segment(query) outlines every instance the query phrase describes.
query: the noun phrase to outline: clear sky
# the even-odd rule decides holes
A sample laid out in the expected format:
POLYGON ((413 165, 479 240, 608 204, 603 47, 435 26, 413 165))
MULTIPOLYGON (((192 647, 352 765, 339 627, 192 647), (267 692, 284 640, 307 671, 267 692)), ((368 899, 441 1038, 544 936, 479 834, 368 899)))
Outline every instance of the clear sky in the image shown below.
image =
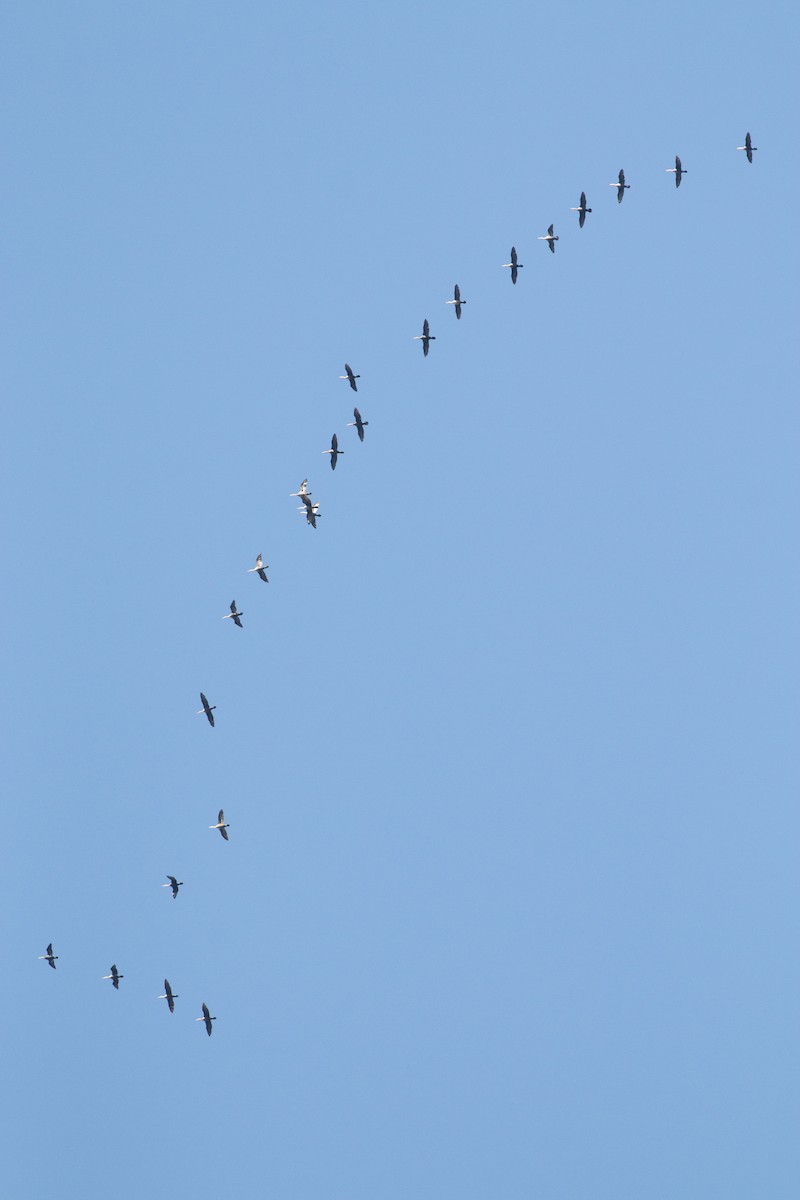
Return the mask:
POLYGON ((4 623, 3 1076, 4 1194, 14 1200, 250 1196, 302 1200, 795 1200, 798 1175, 798 675, 797 126, 797 7, 786 4, 494 3, 37 3, 6 6, 3 27, 4 623), (314 532, 289 498, 305 476, 323 514, 314 532), (347 426, 355 401, 369 424, 363 446, 347 426), (414 339, 426 317, 436 338, 426 360, 414 339), (515 288, 503 266, 514 243, 524 266, 515 288), (345 453, 333 475, 324 453, 335 430, 345 453), (217 1018, 211 1040, 194 1020, 205 1000, 217 1018), (445 304, 457 281, 467 302, 461 322, 445 304), (215 730, 197 712, 201 689, 217 707, 215 730), (585 189, 592 210, 582 231, 571 208, 585 189), (179 996, 173 1016, 158 998, 166 975, 179 996), (623 167, 631 187, 620 206, 609 184, 623 167), (339 377, 347 360, 361 376, 357 398, 339 377), (688 172, 679 191, 666 171, 678 153, 688 172), (101 978, 115 961, 125 976, 118 994, 101 978), (737 149, 749 128, 758 151, 751 166, 737 149), (161 886, 169 872, 185 883, 175 903, 161 886), (225 807, 230 843, 208 828, 225 807), (270 584, 247 572, 263 551, 270 584), (244 629, 221 619, 236 598, 244 629), (556 255, 537 238, 555 223, 556 255), (53 941, 59 969, 36 960, 53 941))

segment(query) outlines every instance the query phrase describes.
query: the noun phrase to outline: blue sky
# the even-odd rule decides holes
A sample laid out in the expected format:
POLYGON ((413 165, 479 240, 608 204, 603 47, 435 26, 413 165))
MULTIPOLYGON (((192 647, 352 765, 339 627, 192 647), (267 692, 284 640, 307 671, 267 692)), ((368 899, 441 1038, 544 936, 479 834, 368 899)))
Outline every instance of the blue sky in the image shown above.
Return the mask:
POLYGON ((4 15, 4 312, 8 397, 4 461, 6 822, 2 899, 6 973, 0 1117, 13 1151, 4 1164, 13 1198, 177 1195, 259 1194, 282 1200, 793 1198, 797 1184, 798 820, 797 297, 796 11, 788 5, 454 4, 268 6, 264 4, 22 5, 4 15), (313 532, 288 498, 305 476, 324 515, 313 532), (513 242, 525 267, 515 288, 502 268, 513 242), (355 400, 369 425, 363 446, 347 426, 355 400), (215 730, 196 714, 201 688, 217 706, 215 730), (335 430, 345 453, 333 475, 323 454, 335 430), (436 339, 426 360, 414 339, 427 316, 436 339), (584 189, 593 210, 582 231, 570 210, 584 189), (217 1017, 212 1039, 193 1021, 205 1000, 217 1017), (228 845, 208 829, 222 805, 231 827, 228 845), (678 193, 665 170, 679 153, 688 172, 678 193), (622 166, 631 185, 621 206, 608 186, 622 166), (158 998, 166 974, 179 996, 173 1017, 158 998), (445 304, 457 281, 467 302, 461 322, 445 304), (749 128, 759 149, 752 167, 736 149, 749 128), (357 398, 339 378, 346 360, 361 374, 357 398), (114 961, 126 976, 117 994, 101 979, 114 961), (537 239, 552 221, 560 238, 555 256, 537 239), (186 882, 176 903, 161 886, 169 872, 186 882), (235 596, 245 629, 220 619, 235 596), (271 583, 246 573, 263 551, 271 583), (52 939, 59 970, 36 960, 52 939))

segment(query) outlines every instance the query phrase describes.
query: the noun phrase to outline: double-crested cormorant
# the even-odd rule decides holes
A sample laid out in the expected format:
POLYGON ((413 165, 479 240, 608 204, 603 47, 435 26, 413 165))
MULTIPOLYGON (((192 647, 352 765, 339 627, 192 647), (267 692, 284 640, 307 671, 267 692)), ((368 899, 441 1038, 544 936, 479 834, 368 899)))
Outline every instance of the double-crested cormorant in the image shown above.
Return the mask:
POLYGON ((340 377, 340 379, 347 379, 353 391, 357 391, 356 379, 360 378, 360 375, 354 374, 349 364, 345 363, 345 370, 346 374, 340 377))
POLYGON ((244 613, 237 611, 235 599, 230 604, 230 612, 221 619, 232 619, 237 627, 243 628, 240 618, 244 613))
POLYGON ((619 170, 618 182, 609 184, 609 186, 615 187, 617 190, 617 195, 618 203, 622 202, 624 195, 624 190, 629 189, 630 185, 626 184, 624 170, 619 170))
POLYGON ((52 942, 47 947, 47 953, 43 956, 37 956, 41 960, 47 961, 51 968, 56 969, 55 960, 60 956, 54 956, 53 951, 52 942))
POLYGON ((553 234, 554 226, 551 224, 546 235, 539 236, 537 240, 544 240, 547 242, 552 253, 555 253, 555 242, 560 238, 556 235, 553 234))
POLYGON ((758 148, 752 145, 750 132, 748 131, 746 135, 745 144, 744 146, 737 147, 737 150, 741 150, 745 151, 748 162, 752 163, 753 160, 752 155, 758 148))
POLYGON ((676 188, 680 186, 683 173, 688 173, 682 166, 680 157, 676 155, 675 160, 675 167, 673 168, 666 169, 666 173, 674 173, 676 177, 675 180, 676 188))
POLYGON ((359 439, 362 443, 364 439, 364 428, 370 423, 367 421, 363 421, 359 412, 358 408, 354 408, 354 413, 355 421, 348 423, 348 427, 356 427, 359 439))
MULTIPOLYGON (((579 206, 570 208, 570 211, 577 211, 579 214, 579 226, 581 229, 584 225, 586 214, 592 212, 592 208, 587 208, 586 203, 586 196, 584 191, 581 194, 579 206)), ((552 234, 552 226, 550 231, 552 234)))
POLYGON ((119 980, 125 977, 118 972, 116 964, 112 964, 110 971, 111 971, 110 975, 103 977, 103 980, 111 980, 114 988, 119 989, 119 980))
POLYGON ((173 993, 169 982, 166 978, 164 981, 165 993, 157 998, 162 999, 166 999, 168 1004, 169 1010, 172 1014, 174 1011, 174 999, 179 998, 177 994, 173 993))
POLYGON ((323 453, 331 455, 330 463, 333 470, 335 470, 337 461, 338 455, 345 452, 338 450, 338 439, 336 434, 334 432, 331 442, 331 448, 323 452, 323 453))
POLYGON ((260 553, 257 557, 255 567, 248 569, 248 573, 257 573, 260 579, 267 583, 268 579, 266 572, 268 565, 263 563, 262 555, 260 553))
POLYGON ((461 319, 461 306, 467 302, 461 299, 459 284, 456 284, 454 288, 454 298, 446 302, 447 304, 455 306, 455 312, 457 319, 461 319))
POLYGON ((504 268, 511 268, 511 278, 512 284, 516 284, 517 280, 518 270, 523 268, 524 264, 519 263, 516 250, 512 245, 510 257, 511 261, 509 263, 503 264, 504 268))
POLYGON ((212 1033, 212 1026, 211 1022, 217 1018, 215 1016, 211 1016, 207 1005, 203 1002, 202 1007, 202 1011, 203 1015, 201 1017, 194 1019, 197 1021, 203 1021, 208 1035, 210 1037, 212 1033))
POLYGON ((229 825, 225 823, 224 811, 220 808, 217 823, 209 827, 211 829, 217 829, 224 840, 228 841, 229 839, 227 831, 229 825))
POLYGON ((197 710, 197 715, 204 713, 213 728, 215 724, 215 720, 213 715, 213 711, 217 706, 210 706, 205 695, 201 691, 200 696, 202 706, 201 710, 197 710))

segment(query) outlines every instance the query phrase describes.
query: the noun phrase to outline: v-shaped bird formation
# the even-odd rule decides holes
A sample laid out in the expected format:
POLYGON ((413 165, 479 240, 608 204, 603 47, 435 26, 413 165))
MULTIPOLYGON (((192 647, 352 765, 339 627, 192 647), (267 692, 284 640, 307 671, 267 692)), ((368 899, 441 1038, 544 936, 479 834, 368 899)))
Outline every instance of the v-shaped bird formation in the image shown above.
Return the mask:
MULTIPOLYGON (((308 525, 315 529, 321 516, 319 501, 312 502, 307 478, 290 497, 300 499, 298 511, 305 516, 308 525)), ((421 341, 424 358, 429 355, 431 344, 437 337, 430 332, 429 320, 425 318, 422 325, 422 333, 414 336, 413 340, 421 341)), ((512 245, 509 262, 503 264, 504 269, 510 269, 512 284, 516 285, 523 263, 519 261, 516 247, 512 245)), ((581 191, 579 205, 570 207, 570 211, 578 213, 579 228, 583 229, 587 215, 594 211, 588 206, 586 192, 581 191)), ((210 726, 214 729, 216 704, 211 704, 202 690, 200 696, 201 707, 196 713, 206 717, 210 726)), ((346 423, 348 428, 355 428, 359 441, 364 442, 366 428, 369 424, 355 407, 353 411, 354 420, 346 423)), ((444 302, 453 307, 457 321, 461 320, 463 307, 468 302, 462 297, 459 285, 455 284, 452 298, 444 302)), ((335 471, 339 457, 345 453, 339 446, 337 434, 333 433, 330 447, 322 452, 329 457, 331 469, 335 471)), ((626 180, 624 169, 619 169, 617 181, 607 185, 616 189, 618 205, 622 203, 625 193, 631 186, 626 180)), ((220 809, 215 823, 208 828, 218 831, 225 842, 229 841, 229 825, 225 819, 224 809, 220 809)), ((164 978, 164 993, 158 997, 166 1000, 170 1014, 174 1013, 178 994, 173 991, 169 980, 164 978)), ((664 169, 675 176, 676 189, 680 187, 687 170, 683 165, 680 157, 676 154, 673 167, 664 169)), ((340 379, 347 381, 354 392, 358 392, 357 381, 362 377, 346 362, 340 379)), ((202 1015, 194 1020, 203 1023, 210 1038, 215 1019, 204 1000, 201 1006, 202 1015)), ((263 583, 269 582, 263 557, 259 552, 254 567, 248 568, 248 573, 256 574, 263 583)), ((555 234, 553 221, 544 235, 538 235, 537 239, 546 242, 551 253, 555 255, 555 243, 561 239, 555 234)), ((240 629, 244 628, 241 618, 244 614, 232 599, 229 612, 221 619, 230 619, 240 629)), ((104 980, 109 980, 117 992, 124 977, 114 962, 104 980)), ((748 131, 743 145, 735 149, 744 152, 749 163, 753 163, 753 155, 757 150, 748 131)), ((37 957, 55 970, 59 956, 54 953, 52 942, 47 945, 46 953, 37 957)), ((179 889, 185 885, 173 875, 167 875, 168 882, 161 886, 170 888, 173 901, 178 898, 179 889)))

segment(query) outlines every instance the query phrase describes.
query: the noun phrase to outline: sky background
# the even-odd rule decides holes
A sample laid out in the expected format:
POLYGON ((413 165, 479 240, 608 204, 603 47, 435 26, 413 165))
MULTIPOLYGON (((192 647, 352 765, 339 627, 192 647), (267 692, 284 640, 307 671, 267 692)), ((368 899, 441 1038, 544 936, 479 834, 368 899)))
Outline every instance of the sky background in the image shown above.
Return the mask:
POLYGON ((5 820, 2 857, 4 1194, 16 1200, 254 1195, 284 1200, 780 1200, 797 1196, 798 1055, 798 655, 797 152, 797 7, 787 4, 225 4, 172 2, 9 4, 2 19, 2 258, 6 404, 3 459, 5 820), (323 515, 313 532, 289 497, 305 476, 323 515), (355 400, 369 425, 363 446, 346 426, 355 400), (524 266, 516 288, 502 268, 514 243, 524 266), (215 730, 196 714, 201 688, 217 706, 215 730), (426 360, 414 338, 427 316, 436 339, 426 360), (570 210, 584 189, 593 211, 582 231, 570 210), (345 453, 333 475, 324 452, 335 430, 345 453), (204 1000, 217 1017, 211 1040, 194 1020, 204 1000), (445 304, 457 281, 467 302, 461 322, 445 304), (631 185, 620 207, 609 185, 622 166, 631 185), (231 826, 228 845, 209 829, 221 805, 231 826), (174 1016, 158 998, 166 974, 179 996, 174 1016), (268 587, 247 572, 260 551, 270 566, 268 587), (688 172, 679 191, 665 170, 679 153, 688 172), (749 128, 759 149, 752 167, 737 150, 749 128), (357 398, 339 377, 347 360, 361 376, 357 398), (100 979, 114 961, 125 976, 118 994, 100 979), (161 886, 169 872, 185 882, 176 903, 161 886), (235 596, 245 628, 220 619, 235 596), (555 222, 556 255, 536 238, 555 222), (36 961, 52 939, 59 969, 36 961))

